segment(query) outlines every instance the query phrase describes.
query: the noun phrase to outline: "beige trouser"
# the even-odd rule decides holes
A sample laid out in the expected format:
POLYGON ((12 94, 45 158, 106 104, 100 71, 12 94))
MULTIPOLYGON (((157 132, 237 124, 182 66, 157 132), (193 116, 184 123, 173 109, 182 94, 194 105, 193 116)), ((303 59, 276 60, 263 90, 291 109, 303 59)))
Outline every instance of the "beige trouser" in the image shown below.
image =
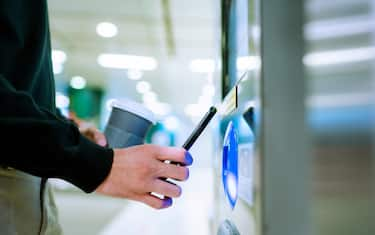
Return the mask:
POLYGON ((40 235, 38 234, 59 235, 63 233, 58 222, 57 214, 57 210, 50 185, 44 180, 38 177, 33 176, 20 171, 8 168, 0 167, 0 234, 3 235, 40 235))

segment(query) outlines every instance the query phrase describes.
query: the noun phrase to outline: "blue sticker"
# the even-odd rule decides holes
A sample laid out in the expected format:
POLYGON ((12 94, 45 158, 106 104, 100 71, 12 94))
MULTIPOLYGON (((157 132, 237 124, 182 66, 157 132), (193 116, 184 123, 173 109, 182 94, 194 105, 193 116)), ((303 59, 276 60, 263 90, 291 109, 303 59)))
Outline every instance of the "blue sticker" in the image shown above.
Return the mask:
POLYGON ((236 202, 238 198, 238 140, 235 128, 232 121, 230 121, 227 127, 224 139, 222 161, 222 180, 225 194, 227 198, 232 209, 235 207, 236 202))

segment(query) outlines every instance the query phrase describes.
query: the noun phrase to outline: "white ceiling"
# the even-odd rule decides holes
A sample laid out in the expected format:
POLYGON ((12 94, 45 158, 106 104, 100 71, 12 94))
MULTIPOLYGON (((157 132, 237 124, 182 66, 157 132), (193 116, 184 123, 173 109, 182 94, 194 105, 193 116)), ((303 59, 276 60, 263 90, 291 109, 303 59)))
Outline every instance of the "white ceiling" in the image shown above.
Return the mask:
POLYGON ((62 75, 58 75, 57 79, 68 81, 72 76, 77 75, 85 77, 89 85, 111 89, 108 81, 114 81, 123 92, 123 96, 141 101, 141 95, 135 91, 136 81, 127 79, 125 71, 116 71, 100 67, 97 62, 97 56, 101 53, 119 53, 146 56, 151 56, 157 59, 158 65, 157 70, 145 72, 142 79, 151 83, 153 91, 157 92, 159 101, 170 103, 174 113, 181 114, 187 104, 196 103, 202 92, 203 85, 207 83, 207 75, 192 73, 189 69, 189 64, 192 59, 201 58, 216 58, 218 53, 219 29, 218 3, 213 0, 172 0, 168 1, 139 0, 135 1, 125 0, 49 0, 50 22, 53 48, 65 51, 67 55, 64 71, 62 75), (96 24, 107 20, 117 25, 119 32, 115 38, 101 38, 96 33, 96 24), (163 1, 169 7, 171 20, 170 29, 165 23, 163 1))

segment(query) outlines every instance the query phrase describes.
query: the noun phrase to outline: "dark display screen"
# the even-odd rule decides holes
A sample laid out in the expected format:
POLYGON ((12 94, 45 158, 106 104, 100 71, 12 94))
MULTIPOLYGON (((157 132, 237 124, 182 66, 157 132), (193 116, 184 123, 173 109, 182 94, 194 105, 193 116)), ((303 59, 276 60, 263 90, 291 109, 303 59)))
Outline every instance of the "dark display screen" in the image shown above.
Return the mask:
POLYGON ((238 79, 245 71, 241 66, 241 58, 246 58, 249 53, 249 48, 248 44, 249 40, 248 23, 248 0, 222 0, 222 61, 223 65, 222 72, 222 98, 224 98, 229 91, 236 83, 238 79))

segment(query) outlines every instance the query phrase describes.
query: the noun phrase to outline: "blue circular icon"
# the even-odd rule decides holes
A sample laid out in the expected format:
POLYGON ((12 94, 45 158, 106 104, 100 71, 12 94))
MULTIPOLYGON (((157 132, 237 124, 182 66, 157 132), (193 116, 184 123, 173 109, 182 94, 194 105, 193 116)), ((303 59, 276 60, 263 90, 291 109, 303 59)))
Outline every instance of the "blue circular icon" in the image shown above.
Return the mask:
POLYGON ((232 209, 233 209, 236 203, 238 196, 238 141, 236 131, 232 121, 230 121, 227 127, 224 139, 223 149, 222 156, 222 180, 225 194, 227 198, 232 209))

